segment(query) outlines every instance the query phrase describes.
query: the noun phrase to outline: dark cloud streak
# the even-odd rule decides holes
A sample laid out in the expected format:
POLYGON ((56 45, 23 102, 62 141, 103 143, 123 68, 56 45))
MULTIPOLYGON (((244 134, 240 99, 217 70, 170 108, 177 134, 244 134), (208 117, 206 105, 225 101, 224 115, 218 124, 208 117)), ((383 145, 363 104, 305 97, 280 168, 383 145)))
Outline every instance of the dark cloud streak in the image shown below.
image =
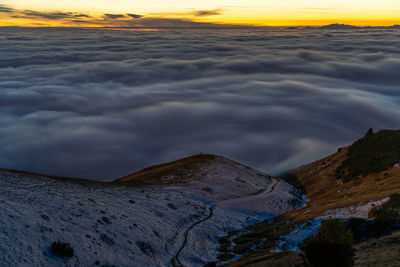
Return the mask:
POLYGON ((60 11, 52 12, 41 12, 30 10, 25 10, 21 12, 25 17, 32 18, 41 18, 49 20, 61 20, 73 18, 90 18, 90 16, 86 14, 77 13, 69 12, 58 12, 60 11))
POLYGON ((104 17, 107 19, 113 19, 111 20, 117 19, 126 18, 126 15, 122 14, 104 14, 104 17))
POLYGON ((0 4, 0 13, 11 13, 15 11, 13 8, 3 5, 0 4))
POLYGON ((135 14, 126 14, 129 16, 135 19, 139 19, 143 17, 143 15, 135 14))
POLYGON ((0 13, 6 13, 11 16, 9 17, 16 18, 41 19, 49 20, 53 20, 58 21, 56 20, 77 19, 89 19, 93 18, 90 15, 82 13, 70 12, 62 12, 58 11, 48 12, 43 11, 27 10, 15 9, 4 5, 0 5, 0 13))
POLYGON ((212 16, 219 15, 223 14, 223 10, 219 9, 216 9, 212 10, 202 10, 194 11, 193 14, 195 16, 201 17, 208 16, 212 16))

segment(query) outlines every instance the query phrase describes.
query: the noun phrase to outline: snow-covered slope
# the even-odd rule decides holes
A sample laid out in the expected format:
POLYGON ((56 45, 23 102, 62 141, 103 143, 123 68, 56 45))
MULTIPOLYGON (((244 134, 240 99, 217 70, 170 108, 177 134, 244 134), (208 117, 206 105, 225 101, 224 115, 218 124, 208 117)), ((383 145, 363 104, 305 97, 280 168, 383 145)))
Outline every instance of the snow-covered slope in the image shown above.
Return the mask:
POLYGON ((231 207, 236 209, 247 210, 272 214, 280 214, 295 207, 301 206, 305 204, 305 198, 289 184, 281 180, 244 165, 221 156, 209 155, 198 155, 165 164, 159 165, 125 177, 117 181, 122 182, 144 181, 149 175, 154 174, 151 179, 151 184, 163 185, 170 184, 182 186, 209 201, 217 202, 221 206, 231 207), (184 171, 188 175, 182 180, 182 172, 169 172, 165 171, 165 167, 169 168, 173 167, 184 171))
POLYGON ((187 183, 166 183, 162 185, 137 185, 133 186, 123 182, 105 184, 54 178, 5 170, 0 171, 0 263, 6 266, 57 266, 61 265, 76 266, 108 265, 123 266, 200 266, 216 259, 216 250, 219 238, 228 232, 261 221, 299 206, 303 200, 291 186, 282 181, 221 157, 200 164, 191 172, 179 174, 180 179, 186 175, 190 178, 187 183), (74 256, 68 260, 61 259, 51 253, 50 249, 51 243, 58 240, 69 243, 74 250, 74 256))

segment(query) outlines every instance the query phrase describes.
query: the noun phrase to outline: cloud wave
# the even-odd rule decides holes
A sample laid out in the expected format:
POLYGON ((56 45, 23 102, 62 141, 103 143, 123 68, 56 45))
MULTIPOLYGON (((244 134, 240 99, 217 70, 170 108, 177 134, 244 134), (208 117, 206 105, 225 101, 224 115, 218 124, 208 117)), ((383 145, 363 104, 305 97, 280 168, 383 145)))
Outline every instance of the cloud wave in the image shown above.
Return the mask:
POLYGON ((400 77, 397 71, 400 67, 400 32, 392 30, 329 31, 325 30, 175 30, 151 32, 133 32, 93 29, 36 29, 0 28, 0 134, 0 166, 60 175, 109 180, 150 165, 202 152, 221 154, 246 163, 270 173, 276 173, 319 158, 358 138, 369 128, 400 128, 400 77))

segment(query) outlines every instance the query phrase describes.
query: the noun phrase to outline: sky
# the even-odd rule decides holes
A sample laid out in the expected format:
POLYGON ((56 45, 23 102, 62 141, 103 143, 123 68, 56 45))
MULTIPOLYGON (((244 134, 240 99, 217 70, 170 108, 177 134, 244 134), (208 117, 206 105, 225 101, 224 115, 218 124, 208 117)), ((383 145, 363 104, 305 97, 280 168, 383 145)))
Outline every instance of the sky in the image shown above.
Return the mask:
POLYGON ((0 26, 72 26, 97 27, 101 26, 118 27, 191 27, 211 26, 215 24, 232 25, 270 26, 323 25, 334 23, 342 23, 363 26, 367 25, 376 26, 387 26, 399 23, 400 17, 400 2, 396 0, 317 0, 284 0, 280 1, 264 0, 205 0, 201 1, 193 0, 175 0, 171 1, 159 0, 136 1, 126 0, 92 0, 88 1, 74 0, 0 0, 0 26), (207 24, 188 24, 188 22, 211 23, 207 24))
POLYGON ((370 126, 376 129, 400 129, 400 75, 400 31, 393 29, 324 30, 318 29, 234 29, 135 31, 81 28, 5 28, 0 29, 0 167, 55 175, 88 178, 98 180, 111 180, 149 166, 200 153, 218 154, 244 163, 270 174, 276 174, 326 156, 362 137, 370 126))

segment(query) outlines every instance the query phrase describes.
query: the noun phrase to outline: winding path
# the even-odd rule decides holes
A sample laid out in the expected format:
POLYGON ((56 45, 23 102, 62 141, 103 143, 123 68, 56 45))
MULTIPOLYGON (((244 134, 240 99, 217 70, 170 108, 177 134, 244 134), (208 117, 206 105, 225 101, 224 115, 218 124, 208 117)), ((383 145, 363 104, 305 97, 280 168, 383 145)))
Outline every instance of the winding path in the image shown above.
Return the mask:
MULTIPOLYGON (((170 263, 175 267, 185 267, 185 266, 179 259, 180 254, 185 247, 188 241, 188 237, 190 232, 195 226, 200 224, 208 220, 213 216, 214 212, 214 207, 209 207, 209 215, 206 217, 194 223, 188 228, 187 229, 184 234, 184 238, 183 242, 181 246, 178 250, 175 255, 171 260, 170 263)), ((247 198, 257 196, 263 194, 269 194, 274 191, 275 188, 280 181, 279 179, 274 178, 275 182, 273 185, 268 187, 260 192, 242 197, 239 198, 247 198)), ((222 200, 224 201, 218 202, 220 203, 231 200, 236 198, 231 198, 233 199, 222 200)))
POLYGON ((267 194, 265 195, 269 194, 274 191, 275 187, 277 186, 280 181, 279 179, 275 178, 273 178, 275 182, 272 186, 269 185, 268 187, 261 191, 256 193, 250 194, 245 195, 241 197, 234 197, 227 199, 223 199, 222 201, 218 201, 219 204, 221 204, 225 202, 228 202, 234 200, 241 200, 249 198, 253 198, 260 195, 267 194))
POLYGON ((200 224, 208 220, 212 217, 214 212, 214 208, 213 207, 209 207, 209 215, 205 218, 194 223, 185 231, 184 236, 184 240, 181 246, 178 250, 174 257, 170 261, 173 266, 186 266, 179 260, 179 256, 182 250, 183 250, 187 243, 189 233, 195 226, 200 224))
MULTIPOLYGON (((267 194, 268 194, 275 190, 275 188, 281 180, 277 178, 272 178, 275 180, 275 184, 271 187, 269 191, 265 190, 263 191, 267 194)), ((263 193, 262 191, 260 194, 263 193)))

